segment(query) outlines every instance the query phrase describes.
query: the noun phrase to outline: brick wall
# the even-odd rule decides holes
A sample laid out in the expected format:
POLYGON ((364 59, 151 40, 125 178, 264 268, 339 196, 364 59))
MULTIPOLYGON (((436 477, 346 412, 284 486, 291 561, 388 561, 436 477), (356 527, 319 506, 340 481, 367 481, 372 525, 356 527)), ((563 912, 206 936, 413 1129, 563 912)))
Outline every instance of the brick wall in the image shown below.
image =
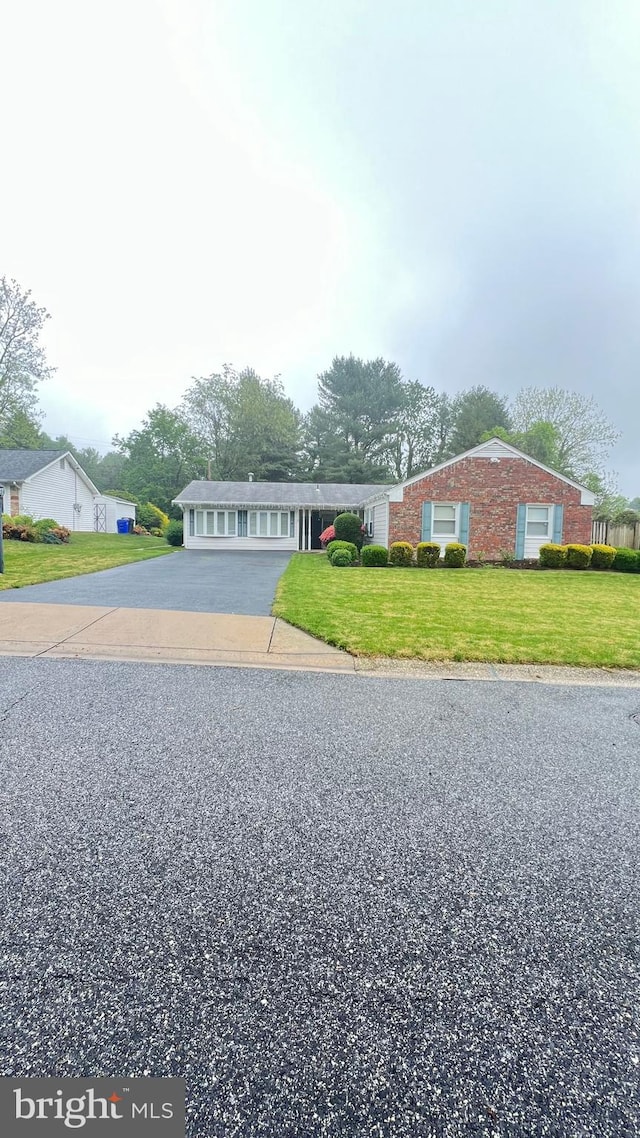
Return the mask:
POLYGON ((402 540, 417 544, 421 539, 422 505, 424 501, 470 502, 469 557, 481 551, 490 557, 498 557, 501 549, 515 551, 517 505, 523 503, 563 504, 564 508, 563 542, 589 544, 591 540, 592 507, 580 505, 580 491, 523 459, 512 457, 493 462, 488 457, 474 457, 461 460, 404 488, 402 503, 390 503, 389 542, 402 540))
POLYGON ((16 516, 19 514, 19 492, 18 488, 11 487, 10 492, 10 516, 16 516))

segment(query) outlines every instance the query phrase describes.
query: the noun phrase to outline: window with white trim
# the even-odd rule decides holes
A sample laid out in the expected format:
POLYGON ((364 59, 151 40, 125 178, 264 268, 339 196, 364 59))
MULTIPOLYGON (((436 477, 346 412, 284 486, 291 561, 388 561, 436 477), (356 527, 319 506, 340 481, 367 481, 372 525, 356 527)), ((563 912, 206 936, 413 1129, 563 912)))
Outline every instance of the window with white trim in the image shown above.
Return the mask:
POLYGON ((455 536, 457 531, 457 512, 458 508, 456 504, 433 504, 432 529, 432 537, 440 537, 455 536))
POLYGON ((527 505, 526 524, 526 537, 551 538, 552 514, 552 506, 527 505))
POLYGON ((294 535, 294 511, 249 511, 248 519, 249 537, 288 537, 294 535))
POLYGON ((236 536, 236 511, 216 510, 195 510, 195 536, 236 536))

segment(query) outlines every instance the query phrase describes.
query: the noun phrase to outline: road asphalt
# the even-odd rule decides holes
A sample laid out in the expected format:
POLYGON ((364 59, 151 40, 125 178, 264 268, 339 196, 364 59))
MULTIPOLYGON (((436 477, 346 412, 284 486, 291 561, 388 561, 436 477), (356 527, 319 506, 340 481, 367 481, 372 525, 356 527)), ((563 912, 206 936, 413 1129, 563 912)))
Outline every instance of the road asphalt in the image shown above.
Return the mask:
POLYGON ((640 1133, 638 874, 640 696, 630 688, 383 678, 360 675, 1 657, 0 662, 1 755, 0 782, 0 987, 4 1009, 0 1035, 0 1072, 4 1075, 182 1075, 188 1080, 188 1138, 370 1138, 458 1138, 462 1136, 629 1138, 640 1133))

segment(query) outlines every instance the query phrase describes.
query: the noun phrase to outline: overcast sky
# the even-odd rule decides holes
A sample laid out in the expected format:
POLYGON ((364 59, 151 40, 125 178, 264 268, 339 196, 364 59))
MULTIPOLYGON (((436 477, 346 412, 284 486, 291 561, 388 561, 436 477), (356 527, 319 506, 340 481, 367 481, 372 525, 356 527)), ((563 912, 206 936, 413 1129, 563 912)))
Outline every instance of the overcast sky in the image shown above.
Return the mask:
POLYGON ((227 362, 282 376, 288 394, 305 410, 316 398, 316 376, 337 353, 393 358, 406 376, 451 392, 479 383, 509 395, 526 385, 558 385, 594 396, 624 435, 611 460, 626 494, 640 494, 638 359, 640 352, 640 7, 635 0, 226 0, 22 0, 2 11, 2 249, 0 272, 16 278, 51 314, 45 343, 58 375, 41 390, 46 430, 106 449, 114 432, 129 432, 156 401, 176 405, 192 376, 206 375, 227 362))

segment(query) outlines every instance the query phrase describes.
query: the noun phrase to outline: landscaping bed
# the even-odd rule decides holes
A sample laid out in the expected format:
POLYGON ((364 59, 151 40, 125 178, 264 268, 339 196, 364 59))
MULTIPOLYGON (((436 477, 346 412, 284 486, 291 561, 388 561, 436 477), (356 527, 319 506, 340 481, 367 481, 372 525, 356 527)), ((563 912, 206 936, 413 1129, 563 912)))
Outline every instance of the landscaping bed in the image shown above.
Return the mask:
POLYGON ((25 586, 89 573, 176 552, 166 543, 154 537, 92 533, 71 533, 68 544, 33 543, 24 541, 4 541, 5 572, 0 577, 0 590, 25 586))
POLYGON ((591 667, 640 668, 640 581, 638 576, 595 571, 527 570, 512 572, 502 568, 444 569, 433 571, 416 569, 378 569, 353 566, 337 571, 325 556, 294 555, 278 586, 273 613, 327 642, 357 655, 442 660, 553 664, 591 667))

